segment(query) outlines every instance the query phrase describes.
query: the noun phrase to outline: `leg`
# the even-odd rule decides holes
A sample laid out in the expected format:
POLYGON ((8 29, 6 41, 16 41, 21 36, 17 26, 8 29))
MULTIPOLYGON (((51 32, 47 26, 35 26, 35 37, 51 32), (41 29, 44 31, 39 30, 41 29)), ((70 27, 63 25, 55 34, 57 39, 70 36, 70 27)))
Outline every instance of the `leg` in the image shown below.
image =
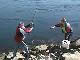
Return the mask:
POLYGON ((69 33, 68 34, 68 39, 69 41, 72 35, 72 32, 71 32, 69 33))
POLYGON ((65 40, 70 40, 71 35, 72 37, 72 32, 68 33, 65 33, 65 40))
POLYGON ((24 40, 26 38, 23 34, 23 39, 21 40, 24 40))
POLYGON ((65 33, 64 36, 65 34, 65 40, 67 40, 67 35, 69 34, 65 33))
POLYGON ((24 48, 25 51, 29 53, 29 49, 27 43, 26 45, 24 41, 22 41, 24 48))
POLYGON ((28 45, 26 45, 24 41, 22 41, 23 45, 23 51, 27 52, 23 55, 27 57, 25 58, 28 60, 29 56, 29 50, 28 45))

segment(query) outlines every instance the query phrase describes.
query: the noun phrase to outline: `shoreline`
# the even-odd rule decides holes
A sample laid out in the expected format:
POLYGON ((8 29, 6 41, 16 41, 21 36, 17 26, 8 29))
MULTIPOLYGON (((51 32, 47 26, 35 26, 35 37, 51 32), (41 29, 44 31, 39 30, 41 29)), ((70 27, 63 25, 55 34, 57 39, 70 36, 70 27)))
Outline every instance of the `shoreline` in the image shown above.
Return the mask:
POLYGON ((0 59, 3 60, 12 60, 10 59, 15 60, 16 58, 16 60, 20 59, 25 60, 25 59, 30 60, 68 60, 69 57, 69 60, 73 59, 74 60, 79 60, 80 58, 77 56, 80 56, 80 43, 78 43, 80 40, 80 38, 76 39, 78 40, 70 41, 69 49, 68 50, 64 44, 65 47, 61 46, 63 45, 58 43, 53 42, 55 43, 51 42, 53 43, 48 43, 46 44, 47 43, 43 44, 34 45, 36 44, 28 45, 29 49, 29 53, 26 51, 22 49, 18 49, 16 53, 15 54, 17 55, 14 56, 14 48, 8 49, 2 52, 0 50, 0 59), (76 58, 72 56, 74 56, 78 57, 76 58))

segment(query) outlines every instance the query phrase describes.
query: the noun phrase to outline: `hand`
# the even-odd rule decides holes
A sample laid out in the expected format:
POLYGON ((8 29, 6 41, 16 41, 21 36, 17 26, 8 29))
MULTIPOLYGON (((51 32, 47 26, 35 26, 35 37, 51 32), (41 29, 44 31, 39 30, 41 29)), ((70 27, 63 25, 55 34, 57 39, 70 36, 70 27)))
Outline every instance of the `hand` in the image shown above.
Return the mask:
POLYGON ((51 26, 50 29, 54 29, 55 27, 56 26, 51 26))

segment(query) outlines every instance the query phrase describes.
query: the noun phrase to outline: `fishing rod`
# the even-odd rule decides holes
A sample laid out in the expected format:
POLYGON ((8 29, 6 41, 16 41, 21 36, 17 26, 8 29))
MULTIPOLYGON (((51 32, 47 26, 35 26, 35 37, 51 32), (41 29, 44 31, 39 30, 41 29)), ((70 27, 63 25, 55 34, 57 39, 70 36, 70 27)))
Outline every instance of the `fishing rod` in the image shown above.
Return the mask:
MULTIPOLYGON (((32 29, 34 27, 34 23, 33 23, 36 16, 37 11, 35 10, 38 8, 35 8, 33 15, 33 16, 30 23, 32 23, 33 24, 32 29)), ((23 40, 22 43, 26 46, 27 50, 28 52, 28 48, 29 49, 27 45, 23 40)), ((30 37, 30 33, 28 33, 29 38, 30 37)), ((25 22, 26 24, 26 21, 25 22)), ((28 23, 28 22, 27 21, 27 23, 28 23)))

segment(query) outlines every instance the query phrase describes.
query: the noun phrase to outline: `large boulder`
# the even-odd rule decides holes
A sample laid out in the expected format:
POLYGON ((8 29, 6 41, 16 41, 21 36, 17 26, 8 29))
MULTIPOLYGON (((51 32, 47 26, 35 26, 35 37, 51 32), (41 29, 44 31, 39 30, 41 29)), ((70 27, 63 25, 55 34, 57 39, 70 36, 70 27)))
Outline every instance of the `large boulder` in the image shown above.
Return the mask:
POLYGON ((74 54, 69 53, 65 53, 62 55, 65 59, 66 60, 80 60, 80 54, 77 50, 74 54))
POLYGON ((6 55, 7 54, 3 53, 1 54, 0 55, 0 60, 4 60, 6 56, 6 55))
POLYGON ((9 52, 9 54, 7 56, 8 59, 11 59, 13 56, 13 52, 9 52))
POLYGON ((62 43, 62 47, 64 48, 69 49, 70 41, 66 40, 63 40, 62 43))
POLYGON ((76 46, 80 46, 80 40, 79 38, 76 42, 76 46))

